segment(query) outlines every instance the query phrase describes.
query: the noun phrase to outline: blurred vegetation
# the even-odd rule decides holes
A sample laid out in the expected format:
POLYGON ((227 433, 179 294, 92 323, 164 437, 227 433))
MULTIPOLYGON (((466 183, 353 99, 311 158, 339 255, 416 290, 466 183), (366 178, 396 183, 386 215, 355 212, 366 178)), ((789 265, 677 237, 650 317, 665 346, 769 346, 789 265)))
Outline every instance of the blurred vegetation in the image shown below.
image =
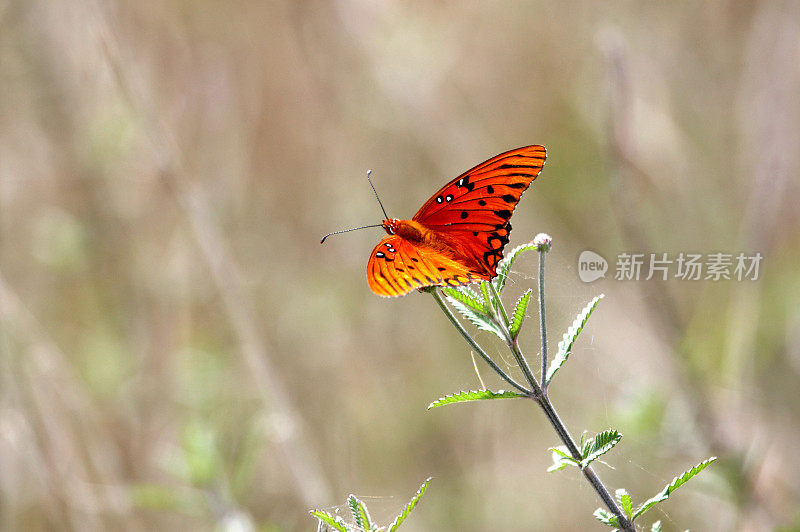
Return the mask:
MULTIPOLYGON (((598 500, 578 477, 545 475, 554 441, 543 418, 526 406, 481 404, 425 412, 425 406, 445 392, 480 387, 467 351, 427 296, 380 300, 368 290, 363 268, 380 231, 361 231, 318 245, 322 233, 379 220, 380 212, 362 175, 369 168, 391 216, 409 217, 444 181, 502 150, 533 143, 548 146, 548 163, 514 214, 513 247, 543 230, 555 237, 549 266, 550 328, 562 332, 587 299, 607 294, 553 394, 568 427, 613 426, 625 435, 626 453, 608 457, 604 481, 636 493, 653 493, 701 455, 721 457, 689 489, 700 494, 665 502, 657 512, 666 530, 788 530, 800 525, 800 404, 795 383, 800 375, 800 6, 796 1, 685 3, 383 2, 13 1, 0 3, 0 526, 4 529, 312 529, 311 508, 331 509, 353 492, 368 503, 375 522, 390 522, 422 477, 437 480, 403 530, 474 530, 585 529, 598 500), (612 260, 618 253, 761 252, 764 256, 759 281, 579 281, 575 261, 585 248, 612 260)), ((521 259, 508 281, 517 296, 534 283, 535 261, 521 259)), ((535 350, 534 333, 520 338, 535 350)))

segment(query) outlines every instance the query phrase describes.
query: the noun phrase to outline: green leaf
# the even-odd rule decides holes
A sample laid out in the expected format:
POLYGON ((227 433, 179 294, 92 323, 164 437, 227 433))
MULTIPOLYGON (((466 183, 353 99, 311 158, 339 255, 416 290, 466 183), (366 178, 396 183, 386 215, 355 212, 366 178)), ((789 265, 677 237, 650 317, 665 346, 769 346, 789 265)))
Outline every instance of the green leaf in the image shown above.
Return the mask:
POLYGON ((399 526, 408 516, 415 507, 426 490, 433 477, 429 477, 420 487, 410 501, 406 505, 403 510, 395 519, 389 527, 388 532, 394 532, 399 526))
POLYGON ((510 328, 510 336, 515 340, 518 335, 525 317, 528 304, 532 293, 532 289, 528 289, 518 300, 515 307, 510 328))
POLYGON ((449 300, 455 300, 472 309, 480 313, 486 313, 487 311, 483 304, 474 294, 473 290, 465 290, 449 287, 445 287, 441 289, 449 300))
POLYGON ((502 339, 504 338, 503 333, 487 315, 477 312, 454 298, 449 298, 450 302, 457 311, 461 313, 464 317, 479 329, 494 333, 497 336, 502 339))
POLYGON ((355 523, 361 530, 368 531, 372 530, 372 525, 368 510, 367 509, 365 504, 354 495, 350 494, 348 498, 348 503, 354 518, 355 523))
POLYGON ((620 488, 615 491, 616 498, 624 513, 629 519, 632 514, 632 501, 630 496, 624 488, 620 488))
POLYGON ((609 451, 621 440, 622 436, 619 432, 613 429, 609 429, 598 434, 593 438, 583 443, 582 448, 582 454, 581 467, 584 468, 596 459, 609 451))
POLYGON ((651 532, 661 532, 662 530, 661 521, 659 520, 654 523, 653 524, 651 528, 651 532))
POLYGON ((548 449, 552 452, 553 464, 547 470, 547 472, 554 472, 565 468, 570 465, 579 467, 580 463, 570 455, 566 446, 560 446, 548 449))
POLYGON ((685 472, 679 477, 675 477, 668 487, 670 492, 670 494, 687 482, 689 480, 698 474, 709 465, 715 461, 716 461, 717 457, 710 457, 710 458, 698 464, 689 470, 685 472))
POLYGON ((459 291, 471 296, 473 299, 480 300, 480 296, 476 290, 474 290, 474 283, 469 285, 460 285, 454 288, 459 291))
POLYGON ((438 399, 427 406, 427 410, 449 404, 461 402, 495 399, 526 397, 525 395, 512 391, 502 391, 495 392, 488 390, 473 390, 469 391, 462 391, 451 395, 447 395, 438 399))
POLYGON ((531 243, 527 243, 519 246, 510 251, 498 264, 496 269, 497 275, 492 281, 495 285, 498 292, 502 294, 512 265, 515 260, 522 253, 531 250, 536 250, 537 246, 531 243))
POLYGON ((676 490, 692 478, 698 474, 718 458, 712 457, 695 466, 681 475, 674 478, 671 483, 666 486, 663 490, 637 508, 633 516, 634 519, 644 513, 656 504, 665 500, 676 490))
POLYGON ((309 512, 318 519, 328 525, 332 527, 340 532, 348 532, 347 526, 343 519, 339 516, 334 517, 334 516, 324 511, 320 510, 314 510, 309 512))
POLYGON ((606 510, 598 507, 593 514, 593 516, 603 523, 610 526, 615 527, 619 527, 619 523, 618 518, 606 510))
POLYGON ((601 294, 593 299, 577 316, 568 330, 563 336, 563 340, 558 344, 558 351, 547 373, 545 385, 549 384, 555 374, 558 370, 566 361, 571 352, 572 347, 577 337, 583 329, 589 317, 604 296, 601 294))

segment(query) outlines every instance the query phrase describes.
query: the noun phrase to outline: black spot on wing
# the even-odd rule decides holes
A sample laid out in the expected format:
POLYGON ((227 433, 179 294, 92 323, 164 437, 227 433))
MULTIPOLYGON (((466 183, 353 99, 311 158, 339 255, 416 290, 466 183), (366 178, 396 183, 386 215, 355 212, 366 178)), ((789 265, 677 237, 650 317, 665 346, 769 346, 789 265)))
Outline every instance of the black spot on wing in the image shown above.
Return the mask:
POLYGON ((535 165, 515 164, 504 164, 502 165, 497 167, 497 169, 506 169, 523 168, 527 168, 536 169, 537 170, 541 168, 541 165, 535 165))

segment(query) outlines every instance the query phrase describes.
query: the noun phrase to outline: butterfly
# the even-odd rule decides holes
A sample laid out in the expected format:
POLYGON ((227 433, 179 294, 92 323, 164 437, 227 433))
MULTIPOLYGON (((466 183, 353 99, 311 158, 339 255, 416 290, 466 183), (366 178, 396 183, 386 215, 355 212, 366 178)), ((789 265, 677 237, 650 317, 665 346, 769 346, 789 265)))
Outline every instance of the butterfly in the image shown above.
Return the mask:
POLYGON ((539 145, 533 145, 504 152, 476 166, 449 182, 432 196, 409 221, 387 217, 380 225, 389 234, 381 240, 370 255, 367 266, 367 280, 372 291, 380 296, 389 297, 402 296, 416 289, 432 286, 457 286, 494 278, 511 230, 510 218, 522 194, 541 171, 546 159, 546 149, 539 145))

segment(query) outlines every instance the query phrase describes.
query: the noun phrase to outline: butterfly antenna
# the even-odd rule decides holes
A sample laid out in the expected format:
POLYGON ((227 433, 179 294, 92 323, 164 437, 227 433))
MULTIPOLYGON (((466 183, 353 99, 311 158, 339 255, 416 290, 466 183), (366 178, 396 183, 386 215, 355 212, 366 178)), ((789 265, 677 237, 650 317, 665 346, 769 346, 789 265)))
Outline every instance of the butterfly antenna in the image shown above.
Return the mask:
POLYGON ((389 217, 383 205, 371 180, 370 176, 372 171, 368 169, 366 176, 369 183, 383 212, 384 216, 385 219, 389 219, 389 217))
POLYGON ((374 225, 369 225, 358 227, 337 231, 327 234, 320 240, 321 245, 329 236, 353 231, 367 228, 378 227, 382 227, 382 224, 372 224, 374 225))

